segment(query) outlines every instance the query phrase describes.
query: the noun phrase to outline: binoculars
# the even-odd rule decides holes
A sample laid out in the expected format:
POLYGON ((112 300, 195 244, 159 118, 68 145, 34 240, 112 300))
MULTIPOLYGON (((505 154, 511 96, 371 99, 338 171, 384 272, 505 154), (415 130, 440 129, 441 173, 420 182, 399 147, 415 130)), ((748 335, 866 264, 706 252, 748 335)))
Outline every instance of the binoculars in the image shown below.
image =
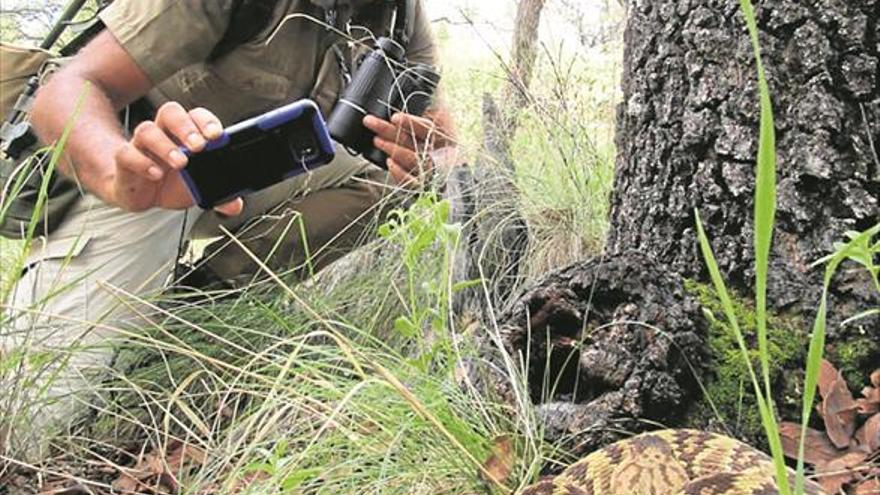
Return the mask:
POLYGON ((372 115, 387 121, 397 111, 421 117, 430 106, 441 75, 433 67, 423 64, 410 64, 406 61, 404 48, 391 38, 378 38, 377 47, 366 55, 345 91, 331 113, 327 123, 330 134, 338 143, 382 168, 386 168, 387 154, 373 146, 374 133, 362 125, 365 115, 372 115))

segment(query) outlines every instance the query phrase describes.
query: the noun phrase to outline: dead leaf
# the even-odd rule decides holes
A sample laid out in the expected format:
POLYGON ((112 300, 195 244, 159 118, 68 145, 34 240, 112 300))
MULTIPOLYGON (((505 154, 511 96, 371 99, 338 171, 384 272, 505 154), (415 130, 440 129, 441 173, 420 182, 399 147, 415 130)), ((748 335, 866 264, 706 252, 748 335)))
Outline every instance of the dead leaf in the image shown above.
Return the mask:
POLYGON ((840 493, 844 486, 858 479, 858 473, 866 468, 864 463, 868 456, 865 453, 857 451, 849 451, 830 462, 821 469, 817 469, 817 481, 827 493, 840 493))
POLYGON ((880 495, 880 480, 875 478, 868 480, 864 481, 858 484, 855 488, 854 495, 880 495))
POLYGON ((116 491, 158 493, 176 493, 180 490, 179 482, 177 477, 188 469, 204 463, 206 455, 202 449, 176 441, 168 445, 167 453, 164 457, 159 451, 146 454, 134 468, 127 469, 111 484, 116 491))
POLYGON ((856 402, 857 406, 857 410, 859 414, 864 416, 868 416, 876 414, 880 411, 880 402, 876 402, 865 399, 857 399, 856 402))
POLYGON ((869 454, 880 450, 880 414, 875 414, 867 420, 863 426, 855 433, 855 438, 859 446, 864 448, 864 451, 869 454))
POLYGON ((483 465, 483 469, 480 474, 485 481, 490 482, 496 481, 501 484, 505 483, 511 475, 513 467, 513 458, 514 454, 513 441, 512 437, 508 435, 504 435, 494 439, 492 447, 492 454, 483 465), (492 479, 485 479, 490 476, 492 479))
POLYGON ((827 360, 822 360, 817 383, 820 396, 824 399, 828 397, 837 379, 839 374, 836 368, 827 360))
MULTIPOLYGON (((825 433, 808 427, 805 442, 804 459, 806 463, 814 465, 825 465, 838 457, 840 453, 828 439, 825 433)), ((785 455, 793 459, 797 459, 801 432, 801 425, 789 422, 782 422, 779 426, 780 433, 782 440, 782 445, 785 455)))
POLYGON ((820 373, 819 385, 820 393, 824 399, 820 406, 826 429, 826 433, 833 444, 840 450, 848 447, 855 431, 858 406, 849 390, 843 375, 839 372, 827 361, 823 361, 820 373))
POLYGON ((860 414, 868 416, 867 415, 877 414, 880 410, 880 386, 874 384, 875 380, 880 377, 880 370, 873 372, 871 378, 872 386, 866 387, 861 391, 863 398, 857 400, 860 414))

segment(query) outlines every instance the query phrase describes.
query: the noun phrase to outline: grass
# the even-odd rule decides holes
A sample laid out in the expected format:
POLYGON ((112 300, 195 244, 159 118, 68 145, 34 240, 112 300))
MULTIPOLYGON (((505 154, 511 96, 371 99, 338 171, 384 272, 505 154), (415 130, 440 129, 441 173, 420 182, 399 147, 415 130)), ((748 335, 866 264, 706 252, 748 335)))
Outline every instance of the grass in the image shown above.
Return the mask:
MULTIPOLYGON (((622 97, 619 82, 622 60, 622 32, 602 47, 573 46, 563 41, 546 40, 541 46, 534 73, 530 98, 535 104, 518 116, 519 127, 511 145, 511 154, 515 167, 515 181, 520 194, 515 203, 527 221, 532 242, 527 262, 528 276, 536 275, 601 252, 608 226, 608 212, 616 149, 614 139, 616 107, 622 97)), ((445 101, 450 105, 459 128, 460 140, 469 152, 469 162, 477 164, 487 161, 481 154, 483 142, 481 106, 484 93, 497 97, 506 81, 504 72, 499 68, 504 55, 491 51, 478 55, 462 54, 473 48, 460 46, 451 38, 443 51, 443 57, 451 62, 443 64, 445 101)), ((623 16, 623 12, 613 11, 615 15, 623 16)))
MULTIPOLYGON (((776 470, 776 478, 779 490, 784 495, 791 493, 777 421, 772 402, 773 398, 770 379, 770 354, 768 348, 766 298, 767 275, 776 208, 776 138, 772 103, 761 55, 757 25, 751 0, 741 0, 740 5, 746 20, 756 61, 760 100, 760 124, 754 207, 755 291, 757 336, 762 382, 757 378, 743 334, 736 316, 732 301, 723 280, 698 212, 696 216, 700 246, 714 285, 747 367, 747 372, 754 389, 760 415, 767 437, 776 470)), ((797 484, 798 493, 803 493, 803 469, 799 473, 797 484)), ((808 364, 808 385, 810 380, 808 364)))
POLYGON ((397 273, 371 273, 359 282, 399 287, 401 296, 382 300, 378 289, 352 307, 349 293, 320 287, 290 289, 277 277, 277 290, 247 292, 240 299, 205 308, 196 307, 167 314, 143 335, 134 335, 121 356, 124 372, 95 393, 101 398, 118 397, 105 403, 102 418, 87 436, 99 442, 116 443, 122 438, 142 437, 150 448, 159 448, 173 437, 207 450, 207 463, 185 483, 193 490, 219 484, 224 492, 250 476, 258 478, 250 494, 281 488, 316 493, 470 493, 529 480, 540 464, 541 441, 533 424, 517 423, 517 418, 529 418, 529 413, 513 414, 495 400, 463 384, 459 365, 478 358, 471 342, 451 335, 422 334, 422 328, 441 330, 446 326, 431 323, 437 314, 424 314, 417 335, 395 323, 399 314, 415 320, 412 308, 436 308, 436 297, 448 298, 453 287, 421 289, 423 280, 444 280, 444 266, 428 262, 447 253, 457 230, 441 221, 444 203, 427 198, 386 228, 384 250, 400 242, 409 260, 397 273), (482 470, 495 438, 513 433, 519 440, 515 476, 508 480, 494 480, 482 470))

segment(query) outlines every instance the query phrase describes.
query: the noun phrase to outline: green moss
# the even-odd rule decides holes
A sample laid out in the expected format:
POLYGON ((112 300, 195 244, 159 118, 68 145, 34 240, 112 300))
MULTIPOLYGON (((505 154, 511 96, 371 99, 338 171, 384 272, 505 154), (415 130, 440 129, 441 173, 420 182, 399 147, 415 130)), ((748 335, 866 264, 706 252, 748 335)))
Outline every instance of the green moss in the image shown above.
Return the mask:
MULTIPOLYGON (((711 286, 687 280, 685 289, 699 300, 709 323, 708 349, 710 354, 708 366, 709 372, 700 377, 705 393, 696 406, 691 418, 691 422, 701 425, 721 422, 731 431, 746 438, 763 439, 763 429, 751 382, 735 336, 728 322, 720 301, 711 286)), ((768 321, 768 337, 771 377, 777 409, 785 419, 794 419, 800 404, 799 385, 802 381, 802 373, 792 373, 791 370, 801 370, 807 351, 809 337, 802 322, 795 318, 779 315, 771 315, 768 321)), ((750 302, 736 297, 733 301, 736 317, 747 342, 750 358, 757 374, 761 372, 757 347, 755 310, 750 302)))
POLYGON ((867 385, 868 377, 864 370, 869 370, 876 366, 877 359, 880 354, 880 343, 877 339, 865 336, 846 340, 838 343, 828 350, 829 354, 828 358, 834 363, 843 374, 853 390, 860 390, 863 386, 867 385))

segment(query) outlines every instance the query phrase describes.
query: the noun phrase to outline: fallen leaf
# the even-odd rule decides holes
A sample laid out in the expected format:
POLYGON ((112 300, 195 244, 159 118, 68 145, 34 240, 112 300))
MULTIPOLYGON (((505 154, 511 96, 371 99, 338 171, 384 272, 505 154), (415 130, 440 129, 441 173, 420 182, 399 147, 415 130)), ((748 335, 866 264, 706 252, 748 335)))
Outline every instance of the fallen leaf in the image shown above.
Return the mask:
POLYGON ((823 361, 820 374, 820 392, 824 399, 821 405, 822 416, 824 420, 827 435, 833 444, 840 449, 848 447, 855 431, 858 406, 849 390, 843 375, 839 372, 827 361, 823 361))
POLYGON ((880 450, 880 414, 875 414, 867 420, 863 426, 855 433, 855 438, 859 446, 864 448, 864 451, 869 454, 874 452, 880 450))
POLYGON ((177 493, 180 488, 177 476, 194 466, 203 464, 207 455, 202 449, 176 441, 168 445, 165 457, 158 451, 146 454, 133 468, 124 470, 112 485, 115 490, 125 492, 168 493, 177 493))
POLYGON ((839 374, 836 368, 827 360, 822 360, 820 367, 819 375, 817 381, 820 396, 824 399, 828 397, 837 379, 839 374))
POLYGON ((117 479, 113 482, 112 486, 116 491, 131 492, 140 492, 156 485, 152 480, 161 474, 164 470, 161 459, 154 453, 148 453, 141 458, 134 468, 124 470, 117 479))
POLYGON ((880 375, 880 370, 873 372, 871 378, 872 386, 866 387, 861 391, 863 398, 857 400, 860 415, 871 415, 880 412, 880 386, 874 384, 875 379, 880 375))
POLYGON ((481 476, 485 481, 494 483, 493 479, 499 483, 504 484, 510 476, 513 468, 513 459, 514 453, 512 436, 504 435, 494 439, 492 447, 492 454, 483 465, 481 476))
POLYGON ((817 469, 817 483, 828 493, 840 493, 844 486, 858 479, 858 475, 860 471, 865 469, 864 462, 868 457, 866 453, 855 451, 849 451, 830 462, 821 469, 817 469))
MULTIPOLYGON (((808 427, 805 440, 804 459, 806 463, 814 465, 825 465, 841 455, 837 448, 830 442, 825 433, 808 427)), ((793 459, 797 459, 801 432, 801 425, 789 422, 782 422, 779 426, 780 433, 782 440, 782 445, 785 455, 793 459)))
POLYGON ((206 459, 206 452, 200 448, 180 442, 174 442, 169 448, 170 453, 167 460, 168 464, 174 468, 180 468, 189 465, 203 465, 206 459))
POLYGON ((854 495, 876 495, 880 494, 880 481, 876 478, 864 481, 858 484, 855 488, 854 495))
POLYGON ((864 416, 868 416, 876 414, 880 411, 880 402, 870 401, 866 399, 857 399, 856 402, 857 406, 857 410, 859 414, 864 416))

